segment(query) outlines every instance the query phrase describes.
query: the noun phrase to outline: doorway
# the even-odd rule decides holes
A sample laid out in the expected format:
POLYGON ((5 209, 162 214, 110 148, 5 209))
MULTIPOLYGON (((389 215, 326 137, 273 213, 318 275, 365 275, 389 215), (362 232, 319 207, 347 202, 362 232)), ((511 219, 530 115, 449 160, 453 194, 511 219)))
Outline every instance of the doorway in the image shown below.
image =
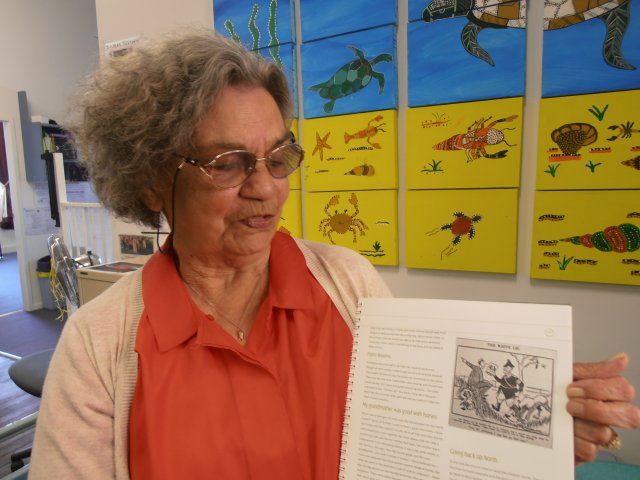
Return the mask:
POLYGON ((15 311, 22 310, 23 306, 18 257, 16 249, 16 239, 13 220, 13 212, 11 200, 11 184, 9 176, 9 170, 5 131, 9 127, 8 122, 0 122, 0 251, 0 290, 0 315, 15 311))
MULTIPOLYGON (((15 252, 19 278, 12 277, 11 285, 21 292, 21 309, 30 310, 38 307, 31 307, 35 304, 33 296, 34 292, 38 287, 37 278, 30 279, 29 274, 28 261, 26 255, 30 246, 25 234, 23 216, 21 215, 23 204, 21 193, 22 186, 19 174, 22 158, 20 119, 17 91, 0 87, 0 120, 3 132, 2 136, 4 145, 3 152, 5 154, 13 219, 13 230, 0 230, 6 242, 2 243, 3 253, 11 253, 15 252)), ((3 282, 4 289, 9 287, 3 282)))

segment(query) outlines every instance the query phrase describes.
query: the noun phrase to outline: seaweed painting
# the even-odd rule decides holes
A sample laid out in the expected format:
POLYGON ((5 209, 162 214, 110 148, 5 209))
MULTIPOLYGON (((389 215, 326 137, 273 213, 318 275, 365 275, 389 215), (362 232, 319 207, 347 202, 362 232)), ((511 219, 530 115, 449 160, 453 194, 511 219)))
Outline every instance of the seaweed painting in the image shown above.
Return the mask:
POLYGON ((250 49, 255 51, 266 48, 274 62, 282 66, 282 59, 280 55, 280 45, 294 41, 290 5, 288 1, 282 2, 275 0, 254 0, 250 1, 244 0, 216 0, 214 4, 215 22, 215 27, 218 32, 225 34, 250 49))

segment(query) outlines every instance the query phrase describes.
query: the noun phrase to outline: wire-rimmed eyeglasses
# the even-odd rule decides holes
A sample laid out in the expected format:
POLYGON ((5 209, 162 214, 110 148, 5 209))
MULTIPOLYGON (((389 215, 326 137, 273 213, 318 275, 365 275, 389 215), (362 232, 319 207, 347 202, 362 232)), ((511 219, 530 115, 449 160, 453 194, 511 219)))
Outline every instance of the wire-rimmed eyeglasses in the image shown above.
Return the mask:
POLYGON ((187 164, 197 167, 210 179, 217 188, 223 189, 236 187, 242 184, 255 172, 258 161, 264 161, 269 173, 276 179, 286 178, 298 168, 304 157, 304 151, 298 143, 291 143, 277 147, 264 157, 258 158, 254 153, 244 150, 231 150, 217 155, 211 160, 206 163, 202 163, 189 157, 185 157, 182 163, 178 166, 178 170, 187 164))

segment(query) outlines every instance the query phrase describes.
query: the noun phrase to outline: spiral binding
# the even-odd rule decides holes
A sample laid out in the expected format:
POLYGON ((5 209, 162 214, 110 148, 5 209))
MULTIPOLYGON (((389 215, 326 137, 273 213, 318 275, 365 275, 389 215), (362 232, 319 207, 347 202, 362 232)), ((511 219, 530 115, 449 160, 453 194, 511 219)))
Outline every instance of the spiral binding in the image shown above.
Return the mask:
POLYGON ((357 356, 359 339, 360 317, 362 305, 361 301, 358 301, 355 318, 356 318, 353 335, 353 345, 351 354, 350 367, 348 377, 347 399, 345 408, 345 412, 343 422, 343 429, 340 452, 341 451, 339 470, 339 480, 347 480, 345 475, 346 465, 346 448, 348 444, 348 432, 351 413, 351 397, 353 389, 353 381, 355 373, 355 364, 357 356))

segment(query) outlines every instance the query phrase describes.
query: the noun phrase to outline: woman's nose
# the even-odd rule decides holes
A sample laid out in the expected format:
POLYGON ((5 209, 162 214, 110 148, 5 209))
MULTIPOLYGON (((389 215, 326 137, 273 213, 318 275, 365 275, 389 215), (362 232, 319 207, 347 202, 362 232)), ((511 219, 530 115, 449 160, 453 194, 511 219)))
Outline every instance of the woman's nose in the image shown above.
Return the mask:
POLYGON ((262 196, 270 194, 274 191, 276 178, 275 180, 268 169, 267 164, 264 158, 256 160, 256 163, 249 176, 243 185, 243 191, 252 195, 262 196))

